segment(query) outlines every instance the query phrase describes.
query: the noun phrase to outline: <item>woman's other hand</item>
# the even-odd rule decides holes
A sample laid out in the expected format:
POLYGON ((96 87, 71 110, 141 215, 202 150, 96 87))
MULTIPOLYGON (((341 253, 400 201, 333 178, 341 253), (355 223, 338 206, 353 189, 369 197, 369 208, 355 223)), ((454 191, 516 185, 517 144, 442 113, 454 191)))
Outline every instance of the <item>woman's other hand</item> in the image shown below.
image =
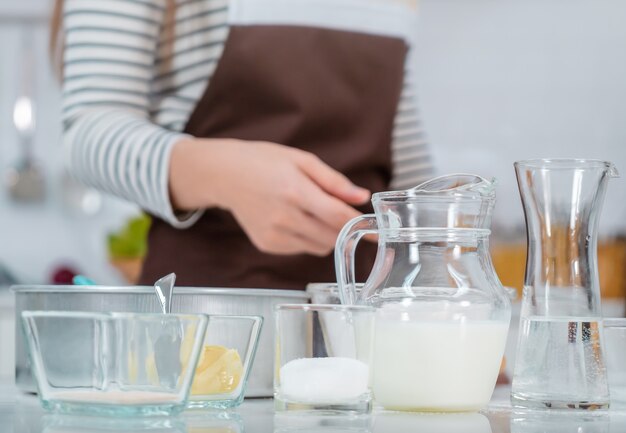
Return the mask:
POLYGON ((170 191, 175 207, 186 210, 200 208, 217 207, 230 210, 256 247, 263 252, 275 254, 293 254, 306 253, 321 256, 328 255, 333 249, 337 235, 346 222, 360 213, 351 206, 366 203, 370 196, 370 192, 353 184, 343 175, 330 167, 313 154, 298 149, 272 143, 214 139, 189 139, 178 142, 173 148, 169 167, 170 191))

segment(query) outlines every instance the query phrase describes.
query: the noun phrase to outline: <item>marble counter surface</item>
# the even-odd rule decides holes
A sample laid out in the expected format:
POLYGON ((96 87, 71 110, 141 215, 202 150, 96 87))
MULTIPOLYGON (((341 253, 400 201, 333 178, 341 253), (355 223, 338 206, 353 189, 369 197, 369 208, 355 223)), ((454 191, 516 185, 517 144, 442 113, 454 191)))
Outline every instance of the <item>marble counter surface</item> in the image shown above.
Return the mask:
POLYGON ((295 413, 274 413, 272 399, 258 399, 248 400, 237 409, 230 412, 190 412, 177 417, 133 420, 64 416, 45 413, 41 408, 35 396, 23 394, 10 385, 0 385, 0 433, 96 433, 119 432, 166 433, 313 433, 508 433, 606 433, 626 432, 626 411, 616 410, 589 413, 572 411, 564 412, 534 412, 520 413, 512 411, 508 401, 509 388, 498 387, 489 406, 480 413, 456 414, 421 414, 375 411, 372 415, 360 417, 330 417, 306 415, 295 413))

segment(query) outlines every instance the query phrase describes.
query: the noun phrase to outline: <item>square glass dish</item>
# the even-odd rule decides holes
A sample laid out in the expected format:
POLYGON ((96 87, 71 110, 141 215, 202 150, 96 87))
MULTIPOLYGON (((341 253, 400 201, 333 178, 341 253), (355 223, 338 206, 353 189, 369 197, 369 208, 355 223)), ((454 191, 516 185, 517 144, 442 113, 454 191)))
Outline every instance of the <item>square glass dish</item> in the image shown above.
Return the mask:
POLYGON ((182 411, 186 406, 196 367, 205 337, 209 316, 201 314, 167 314, 108 313, 23 311, 22 319, 33 375, 36 381, 40 400, 44 408, 55 412, 113 416, 126 416, 171 415, 182 411))
POLYGON ((244 399, 247 383, 257 350, 263 322, 263 318, 259 316, 209 315, 210 318, 187 405, 191 409, 204 409, 208 408, 221 409, 231 408, 239 405, 244 399))

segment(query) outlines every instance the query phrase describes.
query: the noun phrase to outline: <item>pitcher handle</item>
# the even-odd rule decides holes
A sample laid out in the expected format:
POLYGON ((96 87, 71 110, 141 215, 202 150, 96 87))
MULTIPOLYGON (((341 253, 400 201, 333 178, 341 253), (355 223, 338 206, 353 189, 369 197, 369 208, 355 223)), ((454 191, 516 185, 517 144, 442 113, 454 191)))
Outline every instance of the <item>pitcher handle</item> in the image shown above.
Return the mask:
POLYGON ((367 234, 374 234, 378 233, 378 228, 376 218, 374 214, 366 214, 354 218, 345 225, 338 236, 335 249, 335 267, 338 286, 341 303, 350 305, 356 303, 356 288, 355 265, 354 257, 357 244, 362 237, 367 234))

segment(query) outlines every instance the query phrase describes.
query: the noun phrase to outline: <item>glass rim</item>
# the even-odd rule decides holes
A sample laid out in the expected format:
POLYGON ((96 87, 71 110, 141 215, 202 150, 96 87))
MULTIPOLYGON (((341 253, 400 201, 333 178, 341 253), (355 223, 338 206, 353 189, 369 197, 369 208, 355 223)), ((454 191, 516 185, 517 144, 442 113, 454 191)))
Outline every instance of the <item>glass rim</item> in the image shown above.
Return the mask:
MULTIPOLYGON (((339 289, 339 284, 336 282, 311 282, 306 285, 306 292, 327 292, 339 289)), ((357 289, 362 289, 365 283, 356 283, 355 285, 357 289)))
POLYGON ((375 312, 376 308, 372 306, 360 305, 332 304, 277 304, 274 308, 275 311, 303 311, 301 312, 320 311, 345 312, 375 312))
POLYGON ((387 201, 391 202, 396 201, 415 203, 451 203, 474 202, 493 202, 496 200, 495 195, 485 196, 478 196, 478 193, 472 193, 470 194, 461 192, 455 193, 442 194, 442 192, 416 192, 412 190, 399 190, 397 191, 385 191, 372 194, 372 202, 376 202, 387 201))
POLYGON ((608 161, 598 159, 576 158, 539 158, 533 159, 519 160, 514 162, 514 167, 527 168, 532 168, 571 169, 593 169, 602 168, 609 169, 614 168, 614 164, 608 161))
POLYGON ((372 196, 372 202, 400 200, 412 202, 453 202, 451 203, 471 201, 472 202, 480 201, 491 202, 495 201, 495 187, 498 181, 494 178, 489 180, 479 175, 471 173, 453 173, 435 177, 423 182, 416 186, 405 190, 375 192, 372 196), (437 181, 456 178, 463 178, 472 179, 475 181, 465 187, 461 186, 450 186, 449 188, 436 190, 419 189, 430 183, 436 183, 437 181), (483 184, 482 188, 477 186, 483 184))

